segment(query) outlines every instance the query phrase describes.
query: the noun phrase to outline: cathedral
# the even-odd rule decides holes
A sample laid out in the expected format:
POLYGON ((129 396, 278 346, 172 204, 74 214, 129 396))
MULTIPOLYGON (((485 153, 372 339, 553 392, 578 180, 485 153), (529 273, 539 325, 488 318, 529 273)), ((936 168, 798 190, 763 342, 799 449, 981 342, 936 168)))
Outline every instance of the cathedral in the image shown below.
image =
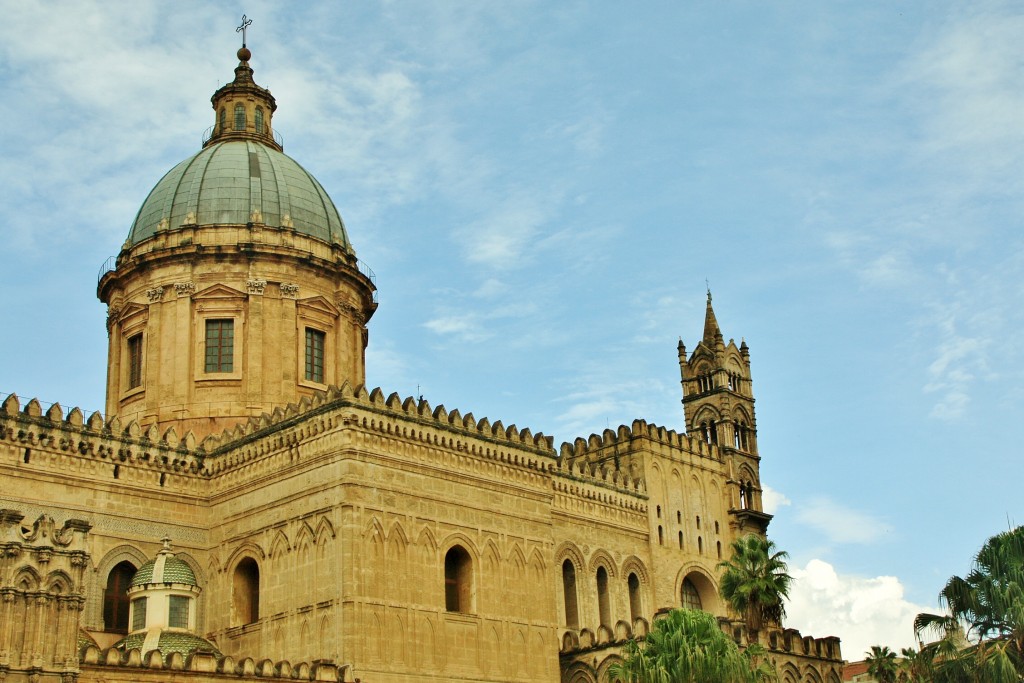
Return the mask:
POLYGON ((660 612, 680 606, 709 611, 740 646, 761 643, 784 683, 839 683, 843 665, 838 637, 811 638, 777 624, 750 631, 718 596, 718 564, 741 535, 766 535, 771 516, 763 511, 749 348, 724 339, 708 296, 702 337, 690 351, 678 343, 685 434, 640 420, 561 444, 529 429, 365 386, 368 325, 377 307, 375 275, 357 258, 341 216, 323 186, 285 152, 272 124, 277 100, 254 81, 250 50, 242 45, 232 81, 212 94, 213 123, 200 150, 168 171, 142 203, 119 254, 102 269, 96 293, 107 308, 108 358, 105 415, 9 396, 0 405, 0 679, 7 683, 292 679, 324 681, 529 681, 598 683, 630 638, 643 638, 660 612))

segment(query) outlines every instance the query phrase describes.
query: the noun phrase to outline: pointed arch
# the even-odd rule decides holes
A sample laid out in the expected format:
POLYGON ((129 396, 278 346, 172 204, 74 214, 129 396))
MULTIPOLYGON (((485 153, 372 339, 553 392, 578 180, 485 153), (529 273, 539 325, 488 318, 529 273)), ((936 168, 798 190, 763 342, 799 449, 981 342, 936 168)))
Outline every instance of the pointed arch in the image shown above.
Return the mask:
MULTIPOLYGON (((87 598, 85 625, 102 631, 105 627, 104 616, 105 607, 107 607, 107 618, 113 618, 106 600, 106 596, 111 572, 122 563, 127 563, 122 570, 129 565, 135 570, 151 558, 135 545, 123 544, 115 547, 105 553, 96 566, 94 581, 90 582, 87 598)), ((124 601, 124 610, 121 620, 127 633, 127 599, 126 592, 130 579, 124 571, 124 585, 118 588, 124 601)))
POLYGON ((268 557, 275 562, 282 560, 285 555, 291 551, 291 545, 286 535, 283 530, 279 528, 274 531, 270 546, 270 551, 268 557))
POLYGON ((327 517, 320 517, 316 526, 315 535, 318 544, 323 539, 333 540, 336 536, 336 534, 333 525, 327 517))
POLYGON ((610 553, 603 549, 598 549, 592 554, 589 566, 590 573, 595 573, 599 567, 604 567, 608 573, 610 578, 617 578, 617 574, 616 565, 610 553))
POLYGON ((16 589, 20 591, 38 591, 42 581, 41 576, 35 568, 26 565, 18 569, 12 582, 16 589))
POLYGON ((318 637, 318 651, 325 651, 330 649, 334 645, 331 641, 333 633, 332 619, 330 614, 325 614, 322 618, 320 622, 318 637))
POLYGON ((64 570, 55 570, 47 573, 44 584, 46 591, 52 593, 59 595, 66 595, 74 592, 74 581, 64 570))
POLYGON ((582 553, 576 545, 570 541, 565 541, 556 548, 555 555, 555 562, 556 566, 560 566, 565 559, 570 559, 578 570, 583 571, 587 566, 582 553))
POLYGON ((300 554, 307 552, 315 546, 316 542, 316 536, 311 526, 304 519, 299 525, 298 531, 296 533, 294 546, 300 554))

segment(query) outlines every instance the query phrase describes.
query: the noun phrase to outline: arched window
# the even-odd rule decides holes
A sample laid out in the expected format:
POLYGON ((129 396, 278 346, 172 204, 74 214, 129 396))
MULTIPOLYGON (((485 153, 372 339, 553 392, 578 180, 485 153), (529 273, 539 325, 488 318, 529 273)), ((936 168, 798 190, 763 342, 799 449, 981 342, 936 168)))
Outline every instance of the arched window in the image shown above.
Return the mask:
POLYGON ((642 616, 642 610, 640 590, 640 581, 635 573, 630 573, 628 577, 627 583, 629 598, 631 622, 635 621, 638 617, 642 616))
POLYGON ((688 579, 684 579, 681 589, 681 606, 687 609, 702 610, 702 604, 699 593, 693 583, 688 579))
POLYGON ((698 552, 699 554, 703 554, 703 544, 702 537, 698 536, 698 552))
POLYGON ((746 509, 747 505, 746 492, 745 488, 741 482, 739 494, 740 501, 740 509, 746 509))
POLYGON ((265 132, 264 129, 264 115, 263 111, 261 107, 256 107, 255 114, 255 126, 256 132, 261 134, 265 132))
POLYGON ((246 126, 246 117, 244 107, 241 103, 235 105, 234 112, 234 130, 239 131, 245 130, 246 126))
POLYGON ((463 547, 457 545, 449 549, 445 557, 445 592, 446 610, 451 612, 472 613, 473 590, 472 583, 472 561, 468 553, 463 547))
POLYGON ((678 544, 680 549, 683 549, 684 540, 682 531, 678 531, 678 544))
POLYGON ((656 515, 659 519, 661 516, 661 507, 662 506, 658 505, 656 507, 656 515))
POLYGON ((716 544, 717 555, 718 559, 722 559, 722 546, 721 541, 717 541, 716 544))
POLYGON ((137 569, 131 562, 126 560, 119 563, 110 572, 104 592, 103 605, 103 618, 104 630, 110 632, 127 633, 129 622, 129 600, 126 592, 137 569))
POLYGON ((563 562, 562 569, 562 578, 566 625, 568 628, 579 629, 579 623, 576 584, 576 575, 575 568, 571 560, 567 559, 563 562))
POLYGON ((248 557, 241 560, 236 567, 233 576, 233 604, 232 621, 233 625, 243 625, 256 622, 259 618, 260 573, 258 565, 254 559, 248 557))
POLYGON ((608 575, 606 570, 603 566, 598 568, 596 577, 600 625, 611 627, 610 602, 608 588, 608 575))
POLYGON ((222 107, 219 112, 219 119, 218 132, 222 132, 226 129, 227 125, 226 116, 226 108, 222 107))
POLYGON ((710 443, 714 444, 718 444, 717 437, 717 429, 715 420, 711 420, 709 423, 709 427, 710 443))
POLYGON ((659 545, 664 545, 664 535, 663 528, 660 524, 658 527, 658 541, 659 545))

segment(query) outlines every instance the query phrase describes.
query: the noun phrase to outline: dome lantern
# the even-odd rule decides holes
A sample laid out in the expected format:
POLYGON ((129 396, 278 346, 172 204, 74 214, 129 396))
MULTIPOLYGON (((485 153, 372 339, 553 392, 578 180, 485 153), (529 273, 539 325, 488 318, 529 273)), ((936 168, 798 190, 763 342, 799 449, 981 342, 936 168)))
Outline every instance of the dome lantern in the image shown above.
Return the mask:
POLYGON ((257 85, 253 79, 253 70, 250 66, 251 52, 245 45, 237 51, 239 63, 234 72, 234 80, 218 89, 210 99, 215 113, 215 121, 209 137, 204 143, 204 147, 226 140, 256 140, 279 151, 284 151, 279 138, 273 134, 272 117, 277 107, 275 99, 269 90, 257 85))

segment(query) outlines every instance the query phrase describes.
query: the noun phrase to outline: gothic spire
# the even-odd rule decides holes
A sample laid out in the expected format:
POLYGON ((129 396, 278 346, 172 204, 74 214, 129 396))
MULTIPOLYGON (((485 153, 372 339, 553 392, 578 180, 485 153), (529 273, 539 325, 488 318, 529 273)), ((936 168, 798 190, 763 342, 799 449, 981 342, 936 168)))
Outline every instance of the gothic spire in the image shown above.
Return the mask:
POLYGON ((707 295, 707 300, 705 320, 703 336, 703 340, 707 345, 713 346, 722 336, 712 305, 712 296, 709 288, 707 295))

